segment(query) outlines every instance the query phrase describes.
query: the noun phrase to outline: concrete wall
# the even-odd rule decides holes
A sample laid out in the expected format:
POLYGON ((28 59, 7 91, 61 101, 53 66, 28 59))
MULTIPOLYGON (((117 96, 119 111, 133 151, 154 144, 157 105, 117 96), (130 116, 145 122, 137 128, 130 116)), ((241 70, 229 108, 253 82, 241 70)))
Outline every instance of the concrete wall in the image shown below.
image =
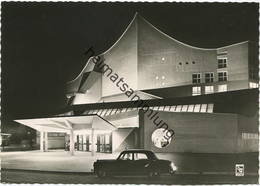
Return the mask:
MULTIPOLYGON (((137 27, 137 23, 134 21, 126 32, 125 32, 123 37, 109 50, 103 55, 106 64, 110 66, 114 73, 118 74, 119 77, 123 77, 125 82, 129 85, 129 87, 136 91, 137 87, 137 31, 136 33, 137 27)), ((102 78, 102 97, 106 96, 122 93, 120 89, 105 75, 102 78)))
POLYGON ((162 120, 168 124, 169 128, 175 130, 175 136, 169 145, 163 148, 158 148, 153 145, 151 139, 152 134, 157 128, 151 120, 145 114, 143 119, 144 131, 144 138, 143 140, 145 149, 150 149, 156 152, 185 152, 208 153, 233 153, 237 151, 237 115, 235 114, 192 113, 181 113, 159 112, 159 119, 162 120))
POLYGON ((242 138, 242 134, 244 133, 257 134, 259 135, 258 128, 258 113, 255 114, 255 115, 251 117, 240 115, 238 115, 238 151, 241 152, 258 152, 259 150, 259 140, 258 138, 256 139, 251 138, 251 139, 242 138))
POLYGON ((73 104, 81 104, 94 103, 98 102, 101 98, 101 87, 102 83, 101 81, 102 75, 101 73, 93 72, 91 72, 95 74, 94 79, 91 79, 93 80, 89 82, 88 89, 85 93, 76 93, 75 97, 73 101, 73 104))
POLYGON ((113 131, 112 136, 112 151, 115 152, 120 152, 126 149, 132 149, 137 147, 138 145, 138 136, 137 129, 135 128, 120 128, 115 131, 113 131))
MULTIPOLYGON (((223 57, 227 57, 227 68, 222 69, 218 69, 218 71, 227 71, 228 73, 228 81, 235 82, 244 81, 249 79, 248 71, 249 55, 249 46, 248 42, 244 42, 244 43, 232 45, 227 47, 224 47, 218 50, 218 53, 222 52, 226 52, 226 55, 220 55, 223 57)), ((228 83, 228 89, 231 90, 236 90, 246 88, 248 88, 248 83, 246 84, 240 83, 234 84, 236 83, 232 84, 228 83)))
POLYGON ((138 18, 138 89, 148 89, 192 84, 192 73, 201 72, 216 72, 217 66, 217 57, 216 50, 207 50, 190 47, 173 40, 161 33, 153 27, 142 18, 138 18), (158 76, 158 79, 155 77, 158 76))

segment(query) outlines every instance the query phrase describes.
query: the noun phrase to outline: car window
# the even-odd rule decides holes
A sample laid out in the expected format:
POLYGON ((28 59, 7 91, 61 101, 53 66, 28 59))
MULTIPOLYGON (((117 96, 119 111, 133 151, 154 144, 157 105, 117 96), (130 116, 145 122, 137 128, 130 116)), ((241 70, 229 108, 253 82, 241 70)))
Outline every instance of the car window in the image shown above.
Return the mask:
POLYGON ((134 153, 134 160, 147 160, 148 158, 146 154, 144 153, 134 153))
POLYGON ((128 152, 130 153, 126 153, 120 154, 122 155, 118 158, 121 160, 133 160, 132 153, 128 152))

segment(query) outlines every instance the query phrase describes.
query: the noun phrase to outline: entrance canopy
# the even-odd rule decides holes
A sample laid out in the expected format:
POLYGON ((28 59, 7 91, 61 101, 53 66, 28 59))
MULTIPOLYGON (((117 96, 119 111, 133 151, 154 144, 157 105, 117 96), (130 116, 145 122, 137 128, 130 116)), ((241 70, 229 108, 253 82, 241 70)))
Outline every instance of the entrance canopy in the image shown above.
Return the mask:
POLYGON ((45 132, 63 132, 68 133, 72 130, 76 132, 77 131, 85 130, 89 129, 102 130, 106 130, 110 131, 118 129, 117 128, 109 122, 105 120, 97 115, 89 115, 87 116, 78 116, 58 117, 44 118, 28 119, 14 120, 17 122, 32 128, 38 131, 45 132))

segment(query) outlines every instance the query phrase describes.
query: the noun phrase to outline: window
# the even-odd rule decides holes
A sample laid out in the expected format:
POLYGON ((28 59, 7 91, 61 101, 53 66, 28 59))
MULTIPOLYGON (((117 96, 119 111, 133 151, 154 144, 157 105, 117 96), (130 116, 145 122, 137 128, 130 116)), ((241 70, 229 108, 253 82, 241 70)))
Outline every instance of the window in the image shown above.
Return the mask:
POLYGON ((132 153, 130 152, 125 152, 127 153, 122 153, 119 158, 121 160, 133 160, 132 153))
POLYGON ((171 106, 169 111, 174 112, 176 108, 176 106, 171 106))
POLYGON ((171 107, 172 106, 166 106, 164 110, 165 111, 170 111, 171 107))
POLYGON ((180 112, 182 107, 182 105, 177 105, 175 112, 180 112))
POLYGON ((194 73, 196 74, 192 74, 192 83, 201 83, 201 74, 199 73, 194 73))
POLYGON ((222 82, 223 81, 227 81, 228 77, 227 79, 227 72, 218 72, 218 81, 222 82))
POLYGON ((256 133, 242 133, 242 139, 247 139, 245 140, 250 139, 259 139, 258 136, 258 134, 256 133))
POLYGON ((189 105, 183 105, 181 111, 182 112, 187 112, 188 106, 189 105))
POLYGON ((196 104, 194 108, 194 112, 200 112, 200 109, 201 105, 200 104, 196 104))
POLYGON ((188 112, 193 112, 194 108, 194 105, 189 105, 188 108, 188 112))
POLYGON ((213 110, 214 104, 208 104, 207 111, 209 113, 213 113, 213 110))
POLYGON ((192 87, 192 96, 201 95, 201 87, 192 87))
POLYGON ((249 88, 258 88, 258 84, 253 82, 249 82, 249 88))
POLYGON ((210 83, 214 81, 214 73, 212 72, 208 72, 206 73, 205 74, 205 83, 210 83))
POLYGON ((207 108, 207 104, 203 104, 202 103, 200 112, 206 112, 207 108))
POLYGON ((148 158, 146 154, 144 153, 134 153, 134 160, 147 160, 148 158))
POLYGON ((227 66, 227 58, 218 58, 218 68, 226 68, 227 66))
POLYGON ((214 93, 214 86, 205 86, 205 94, 209 94, 214 93))
POLYGON ((218 85, 218 92, 223 92, 227 91, 227 85, 225 84, 223 85, 218 85))

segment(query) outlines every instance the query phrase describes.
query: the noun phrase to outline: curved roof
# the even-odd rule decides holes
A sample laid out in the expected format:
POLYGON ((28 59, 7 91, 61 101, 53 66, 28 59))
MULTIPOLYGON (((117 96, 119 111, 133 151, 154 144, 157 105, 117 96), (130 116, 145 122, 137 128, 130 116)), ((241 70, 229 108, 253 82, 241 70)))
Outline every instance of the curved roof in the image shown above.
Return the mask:
MULTIPOLYGON (((218 48, 202 48, 190 45, 180 41, 174 38, 163 32, 156 27, 144 18, 137 13, 139 12, 136 12, 133 18, 125 30, 118 39, 112 46, 98 56, 103 55, 110 51, 122 38, 129 29, 136 19, 139 17, 143 20, 149 25, 160 33, 165 36, 171 40, 180 44, 187 47, 199 50, 212 51, 225 48, 244 43, 248 42, 249 41, 245 41, 241 42, 226 46, 218 48)), ((72 82, 77 80, 83 73, 84 71, 87 67, 91 59, 92 61, 93 57, 90 57, 87 62, 83 69, 79 74, 77 77, 72 80, 66 83, 72 83, 72 82)))

